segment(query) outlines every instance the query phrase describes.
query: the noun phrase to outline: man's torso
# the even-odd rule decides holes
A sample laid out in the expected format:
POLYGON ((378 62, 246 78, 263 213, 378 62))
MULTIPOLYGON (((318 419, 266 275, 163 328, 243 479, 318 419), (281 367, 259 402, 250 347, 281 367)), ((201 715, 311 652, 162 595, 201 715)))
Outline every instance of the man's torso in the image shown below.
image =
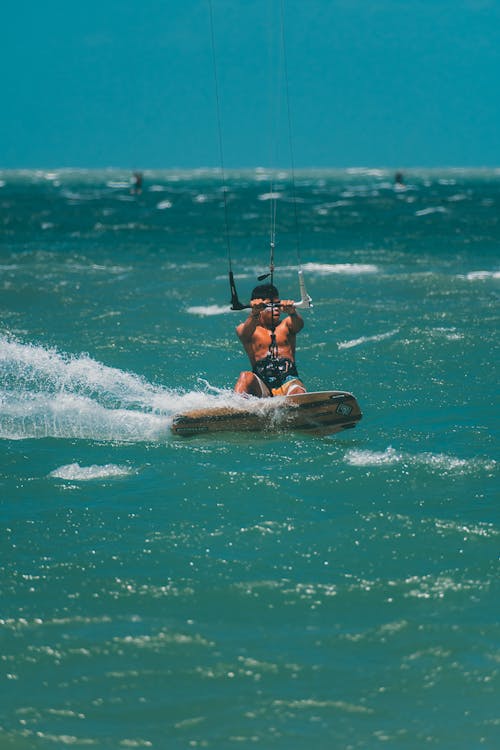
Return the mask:
MULTIPOLYGON (((271 331, 262 326, 258 325, 255 330, 250 341, 246 343, 242 342, 253 367, 256 362, 268 356, 271 343, 271 331)), ((295 361, 295 342, 296 338, 295 334, 291 332, 285 320, 278 324, 275 330, 276 343, 278 351, 278 356, 282 357, 295 361)))

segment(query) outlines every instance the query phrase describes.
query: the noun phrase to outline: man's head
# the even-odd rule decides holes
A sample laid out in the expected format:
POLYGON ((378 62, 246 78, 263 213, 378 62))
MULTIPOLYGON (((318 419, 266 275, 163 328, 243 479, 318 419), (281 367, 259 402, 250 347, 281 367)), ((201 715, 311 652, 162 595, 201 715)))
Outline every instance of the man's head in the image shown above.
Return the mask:
POLYGON ((268 299, 271 301, 275 300, 279 300, 279 294, 278 290, 274 285, 270 284, 262 284, 254 288, 251 295, 251 300, 258 299, 266 300, 268 299))
MULTIPOLYGON (((271 284, 265 284, 257 286, 253 289, 251 297, 252 300, 261 300, 266 303, 279 303, 279 293, 277 288, 271 284)), ((259 319, 262 325, 269 327, 275 327, 279 322, 281 311, 279 304, 274 305, 274 306, 261 310, 259 319)))

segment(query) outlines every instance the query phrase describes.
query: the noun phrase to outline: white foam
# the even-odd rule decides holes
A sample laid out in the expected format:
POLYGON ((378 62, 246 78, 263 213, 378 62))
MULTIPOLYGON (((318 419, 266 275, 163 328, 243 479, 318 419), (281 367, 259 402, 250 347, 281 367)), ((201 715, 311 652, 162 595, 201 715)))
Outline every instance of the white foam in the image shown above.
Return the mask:
POLYGON ((322 204, 317 206, 314 210, 318 213, 322 215, 326 215, 331 209, 352 205, 352 201, 342 200, 338 200, 338 201, 327 203, 322 204))
POLYGON ((402 455, 389 446, 384 452, 356 449, 349 450, 345 455, 345 461, 352 466, 369 466, 392 465, 401 461, 402 461, 402 455))
POLYGON ((126 189, 130 187, 130 182, 126 181, 112 180, 110 180, 106 182, 106 186, 113 189, 126 189))
POLYGON ((74 393, 96 397, 100 396, 105 405, 148 405, 152 406, 159 390, 138 376, 102 364, 85 355, 75 357, 61 354, 55 349, 20 343, 0 336, 0 368, 1 380, 4 385, 13 384, 17 392, 21 391, 55 393, 74 393))
POLYGON ((258 199, 261 201, 274 200, 278 200, 283 198, 283 194, 278 192, 269 192, 267 193, 259 194, 258 199))
POLYGON ((434 207, 429 207, 416 211, 415 214, 417 216, 424 216, 433 214, 438 213, 448 213, 447 208, 440 206, 436 206, 434 207))
POLYGON ((470 281, 482 280, 491 279, 500 279, 500 271, 492 271, 480 270, 470 272, 465 275, 459 275, 459 278, 464 278, 470 281))
POLYGON ((159 210, 163 210, 171 208, 173 204, 172 203, 169 199, 161 201, 155 207, 159 210))
POLYGON ((74 438, 90 440, 130 442, 158 440, 166 436, 170 422, 169 417, 128 409, 107 409, 92 399, 74 394, 57 394, 35 393, 7 394, 3 391, 0 395, 1 410, 0 421, 0 438, 14 440, 51 437, 60 438, 74 438))
POLYGON ((187 312, 191 314, 203 316, 210 316, 224 314, 232 311, 229 305, 222 306, 213 304, 214 305, 198 306, 192 306, 187 308, 187 312))
POLYGON ((460 202, 468 199, 468 195, 461 193, 457 193, 447 198, 448 202, 460 202))
POLYGON ((62 466, 51 472, 48 476, 66 480, 90 481, 89 480, 126 476, 132 474, 133 470, 127 467, 113 464, 84 466, 81 466, 77 463, 74 463, 62 466))
POLYGON ((423 466, 441 473, 471 473, 477 471, 491 471, 495 469, 497 463, 491 459, 461 459, 451 455, 429 453, 413 454, 398 452, 390 445, 385 451, 374 451, 363 449, 352 449, 347 451, 344 458, 349 465, 363 467, 383 466, 401 464, 407 468, 411 466, 423 466))
POLYGON ((303 265, 302 267, 305 272, 313 273, 321 275, 338 274, 349 274, 353 275, 377 273, 379 269, 376 265, 372 264, 352 263, 346 263, 328 264, 311 262, 303 265))
POLYGON ((383 333, 371 336, 363 336, 356 339, 343 342, 339 342, 337 345, 339 349, 347 349, 362 345, 366 343, 373 342, 378 342, 384 340, 393 336, 398 333, 399 329, 395 329, 388 332, 383 333))
POLYGON ((381 178, 385 176, 385 170, 380 169, 376 168, 358 167, 352 167, 347 169, 346 168, 346 173, 351 175, 370 176, 381 178))

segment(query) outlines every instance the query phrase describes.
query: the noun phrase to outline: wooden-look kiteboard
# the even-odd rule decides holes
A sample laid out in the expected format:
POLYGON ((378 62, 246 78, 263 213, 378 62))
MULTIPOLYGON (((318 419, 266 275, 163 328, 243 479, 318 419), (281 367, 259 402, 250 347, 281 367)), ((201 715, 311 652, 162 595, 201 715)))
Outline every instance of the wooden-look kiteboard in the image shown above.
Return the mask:
POLYGON ((171 429, 175 434, 185 436, 228 431, 274 432, 299 430, 318 435, 333 434, 349 428, 353 428, 362 417, 359 405, 351 393, 340 391, 309 392, 282 397, 259 399, 254 398, 241 407, 228 406, 194 410, 174 416, 171 429))

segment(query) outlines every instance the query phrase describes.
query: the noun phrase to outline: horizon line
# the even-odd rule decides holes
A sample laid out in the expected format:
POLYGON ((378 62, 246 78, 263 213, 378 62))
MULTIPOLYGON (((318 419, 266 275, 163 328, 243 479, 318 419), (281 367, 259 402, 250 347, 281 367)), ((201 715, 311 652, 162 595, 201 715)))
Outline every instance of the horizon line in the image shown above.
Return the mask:
MULTIPOLYGON (((395 172, 426 171, 487 171, 500 171, 500 165, 476 165, 472 166, 454 165, 417 165, 399 166, 353 164, 349 166, 306 166, 293 168, 284 166, 266 166, 262 165, 225 167, 224 173, 241 172, 312 172, 395 172)), ((221 173, 221 167, 215 166, 184 166, 152 167, 105 165, 107 166, 44 166, 0 167, 0 173, 13 172, 38 172, 42 173, 82 171, 86 172, 109 171, 118 171, 130 173, 139 172, 204 172, 221 173)))

